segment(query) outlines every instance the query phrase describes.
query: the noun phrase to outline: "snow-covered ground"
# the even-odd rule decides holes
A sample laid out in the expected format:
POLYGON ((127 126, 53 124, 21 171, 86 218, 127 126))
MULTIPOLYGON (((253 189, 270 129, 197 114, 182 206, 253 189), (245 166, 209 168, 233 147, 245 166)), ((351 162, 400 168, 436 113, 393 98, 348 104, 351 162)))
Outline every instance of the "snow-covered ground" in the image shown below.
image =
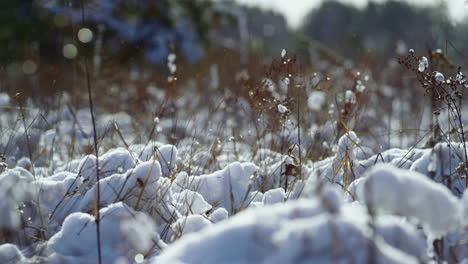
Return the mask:
MULTIPOLYGON (((260 135, 259 131, 273 131, 266 119, 256 119, 253 125, 246 117, 253 110, 247 100, 239 99, 234 106, 224 101, 222 107, 213 112, 212 104, 201 108, 205 99, 188 91, 182 97, 164 106, 170 114, 165 117, 154 117, 150 122, 136 121, 126 112, 110 114, 98 109, 99 158, 94 155, 91 119, 87 108, 75 110, 69 105, 45 112, 30 102, 19 108, 7 94, 0 94, 0 151, 0 263, 98 263, 97 222, 99 229, 102 263, 360 263, 468 263, 468 197, 465 161, 465 144, 452 141, 438 143, 432 148, 417 148, 416 137, 388 138, 377 135, 360 137, 359 133, 345 130, 335 139, 336 123, 313 116, 299 138, 293 106, 278 103, 270 109, 279 121, 279 133, 267 132, 260 135), (311 159, 307 153, 317 147, 317 140, 325 151, 324 157, 311 159), (398 141, 403 148, 390 148, 398 141), (376 147, 372 140, 384 142, 376 147), (278 143, 288 141, 287 148, 278 143)), ((311 112, 319 111, 327 102, 326 93, 312 90, 305 104, 311 112)), ((354 105, 366 88, 360 80, 356 86, 357 95, 349 90, 341 102, 354 105)), ((146 90, 153 101, 163 102, 164 90, 150 86, 146 90)), ((369 124, 379 116, 370 109, 361 122, 369 124)), ((402 113, 407 110, 402 102, 396 101, 402 113)), ((332 116, 337 106, 328 106, 328 113, 332 116)), ((390 116, 389 123, 394 123, 396 116, 390 116)))

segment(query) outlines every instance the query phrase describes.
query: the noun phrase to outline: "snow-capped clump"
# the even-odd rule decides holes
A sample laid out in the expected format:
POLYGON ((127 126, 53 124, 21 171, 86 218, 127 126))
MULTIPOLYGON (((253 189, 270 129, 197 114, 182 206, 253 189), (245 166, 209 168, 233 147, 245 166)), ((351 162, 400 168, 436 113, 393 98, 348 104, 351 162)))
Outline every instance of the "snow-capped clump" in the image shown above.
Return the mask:
POLYGON ((199 215, 188 215, 190 216, 186 216, 179 218, 173 225, 172 223, 172 228, 175 234, 178 236, 184 235, 189 233, 198 232, 204 228, 211 225, 211 222, 206 217, 199 215))
POLYGON ((164 145, 156 149, 156 155, 161 166, 162 174, 164 177, 168 177, 173 170, 175 169, 178 156, 178 150, 175 146, 171 145, 164 145))
POLYGON ((7 243, 8 244, 4 244, 0 245, 0 263, 13 263, 17 264, 28 263, 23 255, 16 245, 7 243))
POLYGON ((427 247, 427 242, 423 233, 412 224, 400 217, 387 215, 377 217, 376 228, 376 232, 383 237, 386 243, 410 255, 415 257, 422 262, 428 262, 427 247))
POLYGON ((167 61, 167 66, 171 74, 175 74, 177 68, 175 63, 176 55, 174 53, 170 53, 168 56, 167 61))
POLYGON ((0 229, 13 230, 18 230, 21 226, 21 215, 20 209, 23 203, 32 198, 34 193, 32 188, 33 176, 23 168, 17 167, 16 168, 7 170, 0 175, 0 229))
MULTIPOLYGON (((127 171, 135 166, 135 162, 133 158, 129 152, 125 149, 120 148, 113 150, 107 152, 99 158, 99 177, 102 179, 115 173, 121 173, 127 171)), ((93 185, 96 181, 96 156, 92 155, 89 155, 83 158, 82 158, 78 166, 78 168, 73 171, 83 178, 84 181, 88 182, 88 185, 93 185)))
POLYGON ((366 86, 361 82, 363 81, 359 80, 356 83, 356 91, 361 93, 365 91, 364 90, 366 89, 366 86))
POLYGON ((263 197, 263 203, 266 204, 272 204, 284 202, 286 197, 285 190, 282 188, 278 188, 269 190, 267 192, 266 191, 263 197))
POLYGON ((457 80, 460 84, 464 84, 466 81, 466 76, 465 76, 460 72, 458 72, 456 76, 456 82, 457 80))
MULTIPOLYGON (((100 206, 104 207, 120 201, 131 207, 148 213, 157 212, 155 221, 159 224, 166 222, 160 218, 171 217, 176 211, 172 205, 172 193, 170 189, 170 180, 166 178, 162 178, 160 166, 157 161, 142 162, 135 168, 121 174, 115 174, 99 181, 100 189, 100 206)), ((91 212, 95 205, 97 184, 95 184, 82 196, 78 196, 77 201, 72 201, 76 208, 74 211, 91 212)))
POLYGON ((356 104, 356 96, 354 92, 350 90, 347 90, 345 93, 345 102, 351 104, 356 104))
POLYGON ((99 166, 102 168, 100 170, 102 174, 100 178, 111 175, 117 172, 124 172, 134 167, 135 165, 135 160, 132 156, 130 152, 124 148, 118 148, 107 152, 100 158, 100 162, 99 166))
POLYGON ((288 77, 284 77, 286 78, 282 79, 278 82, 278 86, 282 92, 287 92, 288 88, 289 88, 290 80, 288 77))
POLYGON ((333 216, 325 215, 308 219, 304 219, 293 221, 274 234, 273 241, 277 248, 272 255, 268 257, 264 263, 331 263, 335 262, 344 263, 418 263, 416 259, 378 240, 371 242, 364 232, 361 227, 346 219, 342 218, 334 218, 333 216), (375 255, 369 254, 370 249, 374 251, 375 255), (319 252, 328 252, 332 254, 320 254, 319 252), (353 252, 347 255, 341 252, 353 252), (315 256, 312 252, 318 252, 315 256))
POLYGON ((423 56, 424 57, 421 57, 419 61, 418 70, 419 72, 423 72, 429 67, 429 63, 427 58, 423 56))
POLYGON ((25 157, 22 158, 18 160, 16 165, 19 167, 21 167, 27 170, 29 170, 31 167, 31 162, 29 158, 25 157))
MULTIPOLYGON (((152 220, 146 215, 140 212, 134 211, 123 203, 117 203, 100 210, 101 218, 100 227, 103 263, 113 263, 121 256, 131 260, 136 254, 147 252, 153 244, 153 238, 155 235, 155 226, 152 220)), ((96 263, 98 258, 95 219, 93 216, 85 213, 73 213, 66 218, 60 231, 53 236, 49 241, 47 247, 51 253, 50 262, 57 263, 69 261, 71 263, 96 263)))
MULTIPOLYGON (((457 196, 461 196, 465 187, 465 181, 463 178, 466 174, 461 170, 457 171, 457 167, 463 168, 464 160, 464 149, 463 144, 455 143, 437 143, 433 149, 416 150, 411 153, 412 159, 408 162, 404 161, 405 164, 412 164, 409 168, 410 170, 418 172, 431 177, 434 181, 442 183, 446 186, 451 189, 453 194, 457 196), (445 176, 450 175, 450 178, 445 176)), ((403 164, 401 157, 399 164, 395 166, 399 166, 403 164)))
MULTIPOLYGON (((123 148, 118 148, 109 151, 99 157, 99 161, 100 173, 99 175, 101 179, 111 175, 115 173, 121 173, 127 171, 135 166, 135 160, 131 153, 127 150, 123 148)), ((81 159, 77 169, 74 172, 84 179, 90 184, 94 184, 96 181, 96 156, 92 155, 89 155, 81 159)))
POLYGON ((217 205, 226 209, 231 213, 239 209, 244 204, 248 204, 248 201, 244 201, 244 199, 249 193, 249 186, 251 183, 251 177, 258 168, 252 163, 243 163, 235 162, 232 163, 222 170, 210 174, 197 176, 184 176, 180 173, 176 179, 175 184, 197 192, 201 194, 207 202, 214 206, 217 205))
POLYGON ((326 263, 341 262, 364 263, 417 263, 416 259, 390 246, 383 241, 372 242, 365 232, 365 227, 343 217, 328 214, 321 206, 319 200, 309 199, 274 205, 244 211, 229 219, 199 232, 183 237, 165 250, 160 256, 155 258, 152 263, 300 263, 326 263), (370 255, 370 249, 374 254, 370 255))
POLYGON ((326 93, 322 91, 312 91, 309 96, 307 103, 309 108, 314 111, 318 111, 322 110, 322 108, 325 102, 326 98, 326 93))
MULTIPOLYGON (((100 196, 100 203, 102 207, 119 201, 123 201, 129 206, 149 212, 160 203, 169 203, 172 198, 172 194, 169 190, 170 184, 166 178, 161 178, 161 169, 158 161, 151 161, 141 162, 137 167, 122 174, 115 174, 99 181, 101 195, 100 196)), ((92 188, 87 191, 80 203, 81 211, 88 211, 93 210, 96 192, 96 183, 92 188)))
POLYGON ((468 219, 468 189, 466 190, 465 190, 464 194, 461 200, 462 211, 461 220, 462 227, 468 228, 468 221, 465 220, 468 219))
MULTIPOLYGON (((339 175, 342 170, 346 168, 346 160, 350 164, 357 165, 356 155, 354 150, 359 146, 360 140, 357 136, 353 131, 349 131, 339 138, 336 154, 333 160, 331 169, 334 170, 330 173, 335 177, 335 175, 339 175)), ((338 179, 338 181, 344 181, 344 179, 338 179)), ((327 165, 329 164, 324 164, 327 165)))
POLYGON ((285 167, 289 166, 294 165, 294 160, 287 155, 283 155, 279 153, 266 149, 260 149, 257 154, 253 159, 259 162, 257 163, 260 167, 264 168, 262 172, 257 174, 257 175, 254 179, 254 190, 258 189, 264 191, 275 188, 282 187, 286 188, 285 183, 287 177, 292 183, 294 180, 294 176, 290 175, 286 175, 287 168, 285 167))
POLYGON ((225 208, 219 207, 221 208, 218 208, 212 212, 209 218, 213 223, 217 223, 226 219, 228 219, 229 215, 227 210, 225 208))
MULTIPOLYGON (((74 192, 78 185, 75 177, 70 176, 68 177, 64 177, 63 180, 53 180, 59 178, 57 177, 51 179, 47 178, 40 178, 32 187, 37 198, 38 204, 41 208, 41 212, 44 216, 54 214, 53 218, 49 218, 59 224, 63 221, 66 215, 77 210, 74 203, 62 202, 60 201, 67 195, 65 194, 74 192), (60 203, 61 207, 57 208, 60 203)), ((29 225, 40 227, 42 223, 38 217, 34 217, 29 225)), ((79 196, 74 196, 65 201, 75 201, 79 196)), ((52 222, 50 220, 49 225, 49 229, 52 222)))
POLYGON ((9 105, 10 103, 10 98, 8 94, 3 92, 1 93, 0 94, 0 107, 4 107, 9 105))
POLYGON ((445 81, 445 78, 443 74, 439 72, 435 71, 437 72, 434 72, 434 79, 437 81, 435 82, 442 83, 445 81))
POLYGON ((415 218, 422 222, 426 229, 436 237, 444 234, 458 227, 460 213, 460 209, 458 199, 444 186, 434 182, 425 176, 419 173, 406 170, 400 169, 388 164, 378 164, 368 172, 364 182, 358 186, 358 198, 373 208, 403 216, 415 218))
POLYGON ((285 106, 281 104, 278 104, 278 112, 282 114, 286 113, 288 110, 289 109, 285 106))
POLYGON ((206 212, 213 207, 205 201, 202 195, 196 192, 189 190, 183 190, 182 192, 173 194, 173 197, 176 204, 175 206, 182 215, 195 214, 201 214, 206 212))

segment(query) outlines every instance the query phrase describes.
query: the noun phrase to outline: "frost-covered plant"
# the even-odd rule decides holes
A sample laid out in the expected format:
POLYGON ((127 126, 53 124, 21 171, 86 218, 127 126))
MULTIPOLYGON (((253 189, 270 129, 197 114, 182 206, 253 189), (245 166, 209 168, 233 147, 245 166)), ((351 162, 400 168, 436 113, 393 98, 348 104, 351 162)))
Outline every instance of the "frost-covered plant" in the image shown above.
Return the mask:
POLYGON ((423 56, 416 56, 414 50, 410 50, 408 54, 404 57, 399 59, 399 63, 416 75, 418 81, 424 89, 426 94, 431 96, 431 109, 433 113, 433 121, 432 125, 433 135, 430 145, 432 147, 444 137, 444 141, 447 141, 450 145, 453 140, 457 140, 463 144, 464 154, 463 162, 461 161, 457 171, 465 173, 465 188, 468 187, 468 155, 466 148, 466 139, 464 126, 462 120, 463 90, 467 88, 466 77, 462 72, 460 66, 454 71, 455 67, 451 63, 447 57, 439 50, 430 53, 429 59, 423 56), (445 115, 441 115, 441 111, 445 109, 447 112, 446 120, 449 126, 445 129, 449 131, 443 135, 439 122, 439 117, 445 117, 445 115), (438 71, 436 67, 447 68, 447 74, 453 74, 446 77, 442 73, 438 71), (455 139, 451 137, 454 135, 455 139))

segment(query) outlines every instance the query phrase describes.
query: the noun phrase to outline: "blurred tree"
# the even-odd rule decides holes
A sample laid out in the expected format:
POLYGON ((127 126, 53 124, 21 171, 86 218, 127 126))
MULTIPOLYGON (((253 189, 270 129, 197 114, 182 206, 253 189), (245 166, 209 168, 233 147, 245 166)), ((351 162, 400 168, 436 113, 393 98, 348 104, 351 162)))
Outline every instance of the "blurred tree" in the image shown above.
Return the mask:
POLYGON ((28 57, 35 56, 34 53, 40 49, 44 51, 43 47, 48 46, 47 52, 55 49, 53 43, 57 33, 51 27, 51 17, 47 14, 33 0, 3 0, 0 9, 0 64, 4 64, 16 60, 22 60, 28 57))
POLYGON ((171 0, 140 0, 136 1, 118 0, 60 0, 56 1, 44 0, 3 0, 0 12, 0 62, 4 63, 30 56, 36 50, 34 56, 50 58, 61 55, 61 48, 63 39, 75 39, 77 30, 83 25, 92 29, 95 35, 102 34, 103 47, 102 51, 125 60, 141 56, 151 63, 160 63, 164 62, 171 46, 178 50, 188 61, 194 62, 203 56, 203 48, 207 33, 216 23, 217 15, 212 7, 213 2, 209 0, 181 1, 171 0), (84 4, 84 19, 82 19, 81 5, 84 4))
MULTIPOLYGON (((324 2, 321 6, 308 14, 300 30, 307 38, 320 42, 331 48, 345 57, 357 60, 364 57, 371 58, 379 65, 385 66, 380 61, 395 57, 395 48, 398 43, 404 43, 406 47, 424 51, 428 48, 433 49, 446 47, 446 41, 450 40, 461 48, 467 47, 463 43, 463 37, 455 32, 461 31, 453 27, 448 18, 446 5, 442 3, 436 6, 424 7, 416 7, 405 1, 391 0, 379 3, 371 1, 365 8, 360 9, 335 1, 324 2)), ((463 27, 460 24, 457 28, 463 27)))

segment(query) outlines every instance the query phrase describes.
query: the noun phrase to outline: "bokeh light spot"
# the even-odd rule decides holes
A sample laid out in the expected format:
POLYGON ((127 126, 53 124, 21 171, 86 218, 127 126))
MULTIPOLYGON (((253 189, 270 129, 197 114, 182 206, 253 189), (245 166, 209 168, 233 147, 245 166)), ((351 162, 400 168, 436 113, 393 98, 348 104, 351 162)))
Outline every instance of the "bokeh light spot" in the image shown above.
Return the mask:
POLYGON ((78 32, 78 39, 83 43, 88 43, 92 41, 93 37, 93 32, 88 28, 81 28, 78 32))
POLYGON ((144 255, 142 254, 138 254, 134 256, 136 257, 134 258, 136 263, 142 263, 144 260, 144 255))
POLYGON ((36 63, 34 61, 30 60, 25 60, 22 66, 22 70, 24 74, 28 74, 29 75, 33 74, 37 71, 38 67, 36 63))
POLYGON ((78 51, 75 45, 70 43, 65 45, 64 44, 63 51, 63 56, 68 59, 73 59, 77 56, 78 52, 78 51))

